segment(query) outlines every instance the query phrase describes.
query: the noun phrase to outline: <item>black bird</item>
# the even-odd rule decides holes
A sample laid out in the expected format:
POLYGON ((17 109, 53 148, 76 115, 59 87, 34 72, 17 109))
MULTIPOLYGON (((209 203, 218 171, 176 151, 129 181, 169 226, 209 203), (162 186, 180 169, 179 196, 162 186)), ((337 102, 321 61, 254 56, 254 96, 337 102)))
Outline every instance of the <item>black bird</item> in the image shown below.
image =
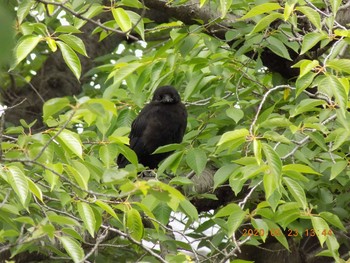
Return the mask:
MULTIPOLYGON (((174 87, 170 86, 163 86, 156 89, 151 102, 144 107, 132 124, 131 131, 129 136, 130 140, 130 148, 135 152, 138 157, 138 162, 151 169, 157 168, 159 163, 164 159, 171 154, 171 152, 156 154, 152 154, 158 147, 174 143, 180 143, 183 138, 187 124, 187 112, 185 107, 181 100, 180 95, 174 87)), ((129 162, 124 156, 119 155, 117 162, 118 166, 121 168, 125 167, 129 162)))

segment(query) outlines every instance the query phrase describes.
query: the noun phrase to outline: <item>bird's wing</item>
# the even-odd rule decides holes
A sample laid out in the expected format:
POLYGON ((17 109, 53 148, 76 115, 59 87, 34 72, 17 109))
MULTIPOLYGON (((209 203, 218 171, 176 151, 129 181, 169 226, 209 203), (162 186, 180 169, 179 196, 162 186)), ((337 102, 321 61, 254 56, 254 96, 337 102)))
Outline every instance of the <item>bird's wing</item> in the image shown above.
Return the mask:
POLYGON ((152 107, 149 105, 151 104, 147 104, 141 111, 135 120, 132 122, 130 136, 129 134, 130 141, 133 137, 134 138, 142 137, 142 135, 144 131, 148 124, 148 120, 151 115, 152 117, 152 107))

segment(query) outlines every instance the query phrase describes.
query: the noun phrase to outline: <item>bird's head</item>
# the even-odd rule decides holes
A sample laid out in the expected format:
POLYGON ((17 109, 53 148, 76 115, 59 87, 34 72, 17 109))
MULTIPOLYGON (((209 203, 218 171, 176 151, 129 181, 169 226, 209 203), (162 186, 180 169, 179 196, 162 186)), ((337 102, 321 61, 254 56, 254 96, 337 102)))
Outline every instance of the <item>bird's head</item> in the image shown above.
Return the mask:
POLYGON ((171 86, 163 86, 158 88, 157 88, 153 96, 152 102, 157 102, 167 104, 172 104, 177 103, 181 101, 180 95, 179 94, 175 88, 171 86))

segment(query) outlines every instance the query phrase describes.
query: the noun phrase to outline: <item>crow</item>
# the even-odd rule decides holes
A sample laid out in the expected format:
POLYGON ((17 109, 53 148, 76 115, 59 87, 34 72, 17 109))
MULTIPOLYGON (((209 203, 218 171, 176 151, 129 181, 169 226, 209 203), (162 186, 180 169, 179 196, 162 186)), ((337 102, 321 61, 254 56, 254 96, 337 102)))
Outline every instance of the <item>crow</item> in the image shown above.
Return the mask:
MULTIPOLYGON (((151 169, 155 169, 161 161, 171 154, 171 152, 152 154, 158 147, 175 143, 180 143, 183 138, 187 124, 187 112, 185 106, 181 101, 180 95, 174 87, 170 86, 163 86, 156 89, 151 102, 144 107, 131 125, 131 131, 129 136, 130 142, 130 148, 136 153, 138 160, 142 165, 151 169)), ((117 162, 119 168, 124 168, 129 162, 124 156, 119 155, 117 162)))

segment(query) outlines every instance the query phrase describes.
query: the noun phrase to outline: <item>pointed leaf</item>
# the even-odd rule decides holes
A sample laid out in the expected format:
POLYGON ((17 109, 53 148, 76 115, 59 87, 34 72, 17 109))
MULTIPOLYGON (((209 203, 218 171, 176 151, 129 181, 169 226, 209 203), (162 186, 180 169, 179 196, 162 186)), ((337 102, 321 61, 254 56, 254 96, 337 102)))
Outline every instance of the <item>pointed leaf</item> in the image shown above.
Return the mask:
POLYGON ((253 17, 264 13, 268 13, 272 11, 277 10, 283 8, 277 3, 266 3, 259 5, 255 6, 246 14, 242 17, 239 19, 241 20, 253 17))
POLYGON ((84 252, 80 244, 75 240, 67 236, 58 236, 57 238, 60 240, 64 248, 68 254, 72 259, 75 263, 77 263, 82 262, 82 261, 84 257, 84 252))
POLYGON ((224 19, 231 6, 233 0, 220 0, 220 7, 221 15, 221 19, 224 19))
POLYGON ((63 58, 65 62, 70 69, 78 80, 79 80, 81 73, 81 64, 79 58, 72 48, 63 42, 59 41, 56 41, 56 43, 60 49, 62 53, 63 58))
POLYGON ((109 214, 119 221, 119 219, 117 215, 113 209, 110 205, 106 203, 101 200, 96 200, 95 204, 97 205, 109 214))
POLYGON ((79 38, 73 35, 69 34, 62 34, 57 37, 64 42, 70 47, 77 52, 85 56, 88 56, 86 52, 85 46, 83 41, 79 38))
POLYGON ((126 213, 127 215, 127 226, 130 234, 135 240, 139 241, 142 239, 144 232, 144 228, 143 226, 141 217, 139 213, 136 209, 132 208, 126 213))
POLYGON ((93 211, 89 204, 88 204, 84 202, 78 202, 77 204, 77 208, 81 219, 83 220, 84 224, 84 225, 92 237, 94 237, 96 224, 96 219, 93 211))
POLYGON ((329 226, 324 219, 320 217, 312 216, 311 218, 312 226, 319 240, 321 247, 323 247, 323 243, 326 241, 327 237, 327 235, 323 235, 324 231, 328 232, 330 228, 329 226))
POLYGON ((40 36, 30 35, 26 35, 20 39, 16 47, 15 48, 15 56, 16 60, 15 64, 11 67, 12 69, 17 65, 31 53, 32 51, 42 39, 42 37, 40 36))
POLYGON ((268 28, 272 22, 273 22, 278 19, 284 19, 283 14, 277 13, 273 13, 271 14, 266 16, 258 21, 258 22, 253 29, 248 35, 252 35, 253 34, 261 31, 268 28))
POLYGON ((310 174, 321 175, 321 174, 317 172, 310 167, 302 164, 287 164, 289 165, 284 165, 282 169, 283 173, 285 171, 296 171, 302 173, 306 173, 310 174))
POLYGON ((202 173, 206 166, 207 161, 207 157, 205 153, 202 149, 196 148, 194 148, 190 150, 186 156, 186 161, 190 168, 195 171, 197 175, 200 175, 202 173))
POLYGON ((64 97, 65 98, 56 98, 50 99, 44 103, 43 110, 43 118, 45 122, 49 117, 50 117, 57 113, 66 107, 69 106, 70 103, 68 98, 64 97))
POLYGON ((318 43, 322 40, 327 38, 327 35, 320 33, 316 32, 313 32, 309 33, 304 36, 302 46, 300 55, 301 54, 303 54, 308 51, 318 43))
POLYGON ((78 134, 72 132, 68 130, 64 129, 59 133, 58 138, 60 141, 60 142, 64 144, 68 149, 79 157, 82 158, 82 144, 78 135, 78 134))
POLYGON ((9 166, 7 172, 8 170, 7 178, 9 183, 16 194, 18 196, 21 203, 24 206, 29 192, 28 187, 28 181, 23 171, 19 167, 15 166, 9 166))
POLYGON ((132 27, 131 19, 130 18, 128 14, 124 9, 120 8, 113 8, 112 11, 113 16, 116 22, 123 32, 128 32, 132 27))
POLYGON ((321 31, 322 30, 321 23, 321 18, 319 13, 310 7, 306 6, 299 6, 294 9, 298 11, 299 11, 304 14, 317 29, 321 31))
POLYGON ((237 129, 239 130, 230 131, 223 134, 220 139, 217 145, 219 146, 227 142, 233 142, 237 140, 238 139, 245 138, 249 133, 250 132, 246 129, 237 129))
POLYGON ((262 146, 263 151, 267 160, 268 166, 271 173, 277 176, 280 176, 282 171, 282 163, 280 158, 276 152, 275 152, 271 146, 265 143, 263 143, 262 146))
POLYGON ((284 177, 283 180, 287 187, 289 191, 300 206, 305 210, 307 206, 307 202, 306 197, 304 190, 300 185, 299 183, 290 178, 286 177, 284 177))
POLYGON ((326 66, 331 68, 335 70, 340 72, 344 72, 350 74, 350 59, 333 59, 328 61, 326 66))
POLYGON ((29 189, 40 201, 43 201, 43 197, 41 189, 31 180, 28 178, 27 177, 29 189))

